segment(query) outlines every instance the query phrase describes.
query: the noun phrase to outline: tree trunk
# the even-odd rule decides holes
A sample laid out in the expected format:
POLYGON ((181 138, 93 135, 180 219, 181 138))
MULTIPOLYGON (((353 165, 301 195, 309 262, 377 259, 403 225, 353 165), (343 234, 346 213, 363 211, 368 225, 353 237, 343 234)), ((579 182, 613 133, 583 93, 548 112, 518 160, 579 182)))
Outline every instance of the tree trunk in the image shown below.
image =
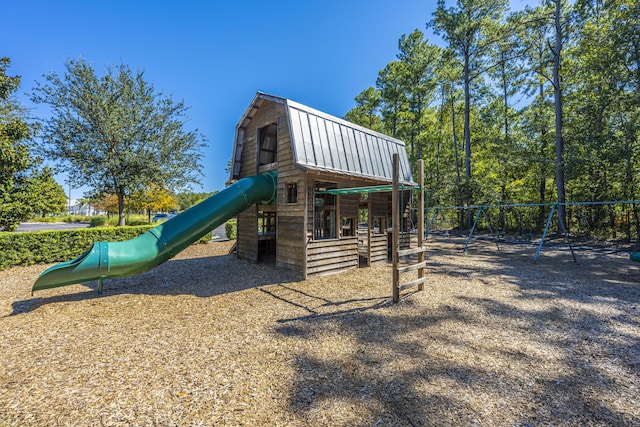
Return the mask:
MULTIPOLYGON (((457 141, 456 119, 455 106, 455 101, 454 94, 453 83, 450 84, 451 91, 450 95, 451 103, 452 135, 455 164, 456 172, 456 185, 458 201, 458 205, 461 206, 463 205, 463 196, 461 188, 462 187, 459 155, 457 141)), ((463 210, 459 210, 458 223, 460 225, 462 225, 464 220, 463 215, 463 210)))
MULTIPOLYGON (((468 184, 472 176, 471 163, 471 144, 470 121, 470 85, 469 54, 465 52, 464 63, 464 129, 465 151, 465 177, 468 184)), ((470 203, 471 201, 469 197, 466 201, 470 203)))
MULTIPOLYGON (((547 168, 544 161, 539 166, 540 171, 539 194, 538 202, 542 205, 546 202, 546 182, 547 178, 546 173, 547 168)), ((547 140, 546 136, 548 131, 546 125, 543 124, 540 129, 540 158, 544 160, 546 155, 547 140)), ((536 231, 539 232, 543 230, 547 214, 544 206, 540 206, 536 224, 536 231)), ((544 85, 542 82, 539 86, 539 95, 542 107, 544 104, 544 85)))
POLYGON ((120 188, 117 190, 118 208, 118 226, 125 226, 125 222, 124 201, 124 190, 120 188))
MULTIPOLYGON (((470 63, 469 52, 465 51, 464 58, 464 71, 463 75, 464 83, 464 129, 465 151, 465 202, 468 206, 473 204, 473 197, 471 185, 472 178, 471 161, 471 143, 470 120, 470 63)), ((471 211, 467 209, 466 224, 465 223, 466 228, 471 228, 471 211)))
POLYGON ((558 228, 558 233, 566 233, 568 228, 565 201, 566 203, 565 186, 564 163, 563 155, 564 153, 563 128, 563 118, 562 91, 560 75, 561 58, 561 54, 563 43, 562 36, 561 9, 561 0, 553 0, 555 4, 555 43, 553 65, 553 82, 554 90, 556 142, 556 180, 558 201, 558 215, 559 219, 558 228))

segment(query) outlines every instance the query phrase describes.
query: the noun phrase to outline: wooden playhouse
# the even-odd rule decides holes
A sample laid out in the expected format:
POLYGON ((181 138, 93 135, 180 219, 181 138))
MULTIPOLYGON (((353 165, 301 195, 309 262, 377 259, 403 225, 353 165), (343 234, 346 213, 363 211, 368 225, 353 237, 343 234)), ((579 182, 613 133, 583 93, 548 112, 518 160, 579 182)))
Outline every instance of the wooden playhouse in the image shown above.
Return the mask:
POLYGON ((255 262, 274 262, 277 267, 294 271, 304 279, 317 275, 329 274, 389 259, 389 231, 391 213, 392 155, 398 153, 400 181, 407 185, 414 185, 404 142, 370 130, 287 99, 258 92, 236 126, 230 183, 245 177, 277 170, 277 199, 273 204, 255 204, 237 216, 237 254, 239 258, 255 262))

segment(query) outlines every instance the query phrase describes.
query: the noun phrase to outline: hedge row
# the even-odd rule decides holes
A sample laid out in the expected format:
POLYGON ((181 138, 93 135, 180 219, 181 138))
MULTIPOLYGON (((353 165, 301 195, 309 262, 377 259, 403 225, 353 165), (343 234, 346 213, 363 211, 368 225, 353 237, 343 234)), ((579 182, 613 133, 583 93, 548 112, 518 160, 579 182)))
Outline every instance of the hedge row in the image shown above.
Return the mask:
POLYGON ((225 225, 225 232, 228 239, 233 240, 237 238, 237 221, 235 218, 227 221, 225 225))
MULTIPOLYGON (((49 231, 21 232, 0 232, 0 270, 16 266, 21 266, 69 261, 79 256, 91 247, 92 243, 96 241, 106 241, 111 242, 128 240, 134 238, 150 229, 152 225, 124 227, 104 227, 49 231)), ((213 236, 209 233, 197 243, 210 241, 213 236)))

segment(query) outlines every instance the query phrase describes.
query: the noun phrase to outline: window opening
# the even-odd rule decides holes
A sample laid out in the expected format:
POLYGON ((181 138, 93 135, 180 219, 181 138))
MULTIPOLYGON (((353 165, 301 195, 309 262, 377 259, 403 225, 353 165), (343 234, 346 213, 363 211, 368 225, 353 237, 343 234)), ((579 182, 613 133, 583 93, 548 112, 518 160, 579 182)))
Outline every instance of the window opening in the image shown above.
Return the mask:
POLYGON ((288 183, 287 186, 287 203, 290 204, 294 204, 298 202, 297 197, 298 199, 298 190, 297 183, 288 183))
POLYGON ((372 233, 378 235, 385 234, 386 227, 385 225, 386 221, 386 217, 382 216, 377 216, 373 218, 373 226, 372 233))
POLYGON ((342 237, 354 237, 355 235, 355 220, 354 218, 346 217, 342 217, 341 223, 341 227, 342 237))
POLYGON ((268 212, 258 211, 258 230, 259 236, 274 236, 276 231, 276 212, 268 212))
MULTIPOLYGON (((314 201, 314 240, 336 238, 336 196, 328 194, 316 194, 314 201)), ((315 185, 315 191, 324 191, 337 188, 336 184, 319 182, 315 185)))
POLYGON ((270 164, 276 162, 277 148, 277 124, 272 124, 263 128, 259 129, 259 166, 270 164))

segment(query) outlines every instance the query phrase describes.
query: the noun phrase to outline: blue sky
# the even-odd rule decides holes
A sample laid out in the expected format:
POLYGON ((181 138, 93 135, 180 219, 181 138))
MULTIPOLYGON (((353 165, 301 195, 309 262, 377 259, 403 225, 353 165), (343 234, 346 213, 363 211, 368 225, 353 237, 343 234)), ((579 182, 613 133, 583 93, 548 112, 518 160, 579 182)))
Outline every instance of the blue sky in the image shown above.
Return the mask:
MULTIPOLYGON (((106 65, 123 63, 145 71, 146 79, 159 90, 190 107, 188 129, 198 129, 208 140, 204 161, 204 178, 198 191, 210 191, 222 189, 227 178, 225 167, 231 156, 235 126, 257 91, 285 97, 339 117, 355 106, 354 97, 365 88, 375 84, 378 71, 395 58, 398 38, 417 29, 424 31, 432 42, 439 41, 424 28, 436 6, 436 1, 415 0, 233 1, 63 1, 22 1, 5 2, 2 7, 3 17, 0 27, 0 56, 8 56, 12 62, 8 74, 22 76, 22 85, 18 95, 24 106, 33 107, 27 97, 35 81, 44 82, 43 75, 53 71, 63 72, 65 59, 82 57, 91 63, 100 75, 106 65)), ((37 115, 46 115, 46 109, 40 107, 33 111, 37 115)), ((82 189, 73 189, 72 198, 81 197, 82 189)))

